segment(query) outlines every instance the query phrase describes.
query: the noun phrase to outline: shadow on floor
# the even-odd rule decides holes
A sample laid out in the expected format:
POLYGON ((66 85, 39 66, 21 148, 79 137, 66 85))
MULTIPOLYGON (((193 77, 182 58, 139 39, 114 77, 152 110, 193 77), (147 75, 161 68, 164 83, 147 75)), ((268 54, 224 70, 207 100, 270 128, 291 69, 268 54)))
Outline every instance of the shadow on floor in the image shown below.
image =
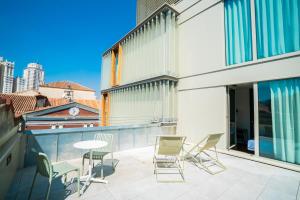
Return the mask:
MULTIPOLYGON (((27 167, 29 168, 24 168, 18 171, 10 188, 8 193, 6 194, 5 199, 10 200, 16 199, 19 200, 26 200, 28 199, 36 167, 27 167)), ((57 200, 61 200, 65 199, 69 196, 74 194, 76 197, 77 189, 77 182, 76 178, 71 184, 71 178, 75 176, 71 172, 68 176, 69 180, 64 184, 61 178, 53 179, 50 194, 50 199, 57 200)), ((38 175, 34 184, 32 193, 31 200, 44 200, 47 190, 48 184, 48 179, 38 174, 38 175)), ((111 176, 114 172, 113 168, 111 164, 112 160, 108 159, 104 161, 104 177, 111 176)), ((101 177, 101 165, 97 163, 93 169, 93 173, 96 173, 96 177, 101 177)), ((119 160, 114 159, 113 161, 115 168, 118 164, 119 160)), ((80 189, 84 186, 82 181, 80 184, 80 189)))

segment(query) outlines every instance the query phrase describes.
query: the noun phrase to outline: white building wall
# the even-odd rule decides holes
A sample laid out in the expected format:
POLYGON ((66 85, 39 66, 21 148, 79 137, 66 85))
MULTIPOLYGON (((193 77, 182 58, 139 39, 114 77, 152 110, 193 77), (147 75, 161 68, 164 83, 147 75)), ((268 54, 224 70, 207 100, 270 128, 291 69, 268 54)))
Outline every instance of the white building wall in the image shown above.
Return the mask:
POLYGON ((41 64, 35 63, 29 63, 24 71, 24 73, 23 77, 25 80, 25 89, 28 90, 38 90, 39 86, 40 85, 44 84, 44 71, 41 64))
POLYGON ((176 122, 176 107, 174 99, 176 88, 175 82, 166 80, 164 81, 159 81, 130 87, 116 90, 110 92, 110 104, 109 125, 118 125, 141 124, 147 124, 161 122, 176 122))
POLYGON ((176 22, 175 13, 171 11, 163 12, 157 15, 151 20, 146 23, 136 31, 128 36, 121 44, 123 51, 123 56, 122 75, 120 85, 126 84, 159 76, 162 75, 177 76, 178 73, 176 65, 176 22))
POLYGON ((100 86, 101 90, 104 90, 110 88, 111 86, 110 80, 111 76, 111 64, 112 60, 111 58, 111 54, 110 52, 106 54, 102 57, 101 75, 101 82, 100 86))
MULTIPOLYGON (((207 134, 212 133, 225 133, 227 125, 226 124, 226 115, 227 111, 226 94, 226 87, 218 87, 216 88, 203 89, 195 90, 191 90, 183 91, 178 93, 178 112, 177 133, 181 135, 186 135, 189 142, 199 141, 204 138, 207 134)), ((226 136, 224 136, 218 145, 221 149, 226 147, 226 136)))
POLYGON ((175 6, 181 13, 178 18, 178 63, 179 71, 178 94, 178 120, 177 133, 187 135, 191 140, 203 138, 206 134, 214 132, 224 132, 225 134, 219 147, 223 149, 227 147, 228 134, 227 101, 226 86, 245 83, 255 83, 261 81, 280 79, 295 77, 300 77, 300 51, 258 60, 256 58, 252 61, 246 63, 230 66, 225 66, 225 39, 224 2, 217 0, 204 0, 200 1, 188 0, 182 0, 175 6))
MULTIPOLYGON (((67 90, 69 91, 70 89, 53 88, 49 87, 39 87, 39 90, 38 90, 41 94, 46 96, 49 98, 64 98, 65 96, 65 91, 67 90)), ((74 90, 70 90, 73 91, 73 98, 76 99, 96 99, 96 96, 94 91, 88 91, 74 90)))
POLYGON ((0 92, 3 93, 12 93, 13 88, 13 84, 14 68, 14 64, 13 62, 5 61, 0 61, 0 92))
POLYGON ((24 79, 20 77, 16 77, 14 80, 13 92, 21 92, 25 90, 25 79, 24 79))

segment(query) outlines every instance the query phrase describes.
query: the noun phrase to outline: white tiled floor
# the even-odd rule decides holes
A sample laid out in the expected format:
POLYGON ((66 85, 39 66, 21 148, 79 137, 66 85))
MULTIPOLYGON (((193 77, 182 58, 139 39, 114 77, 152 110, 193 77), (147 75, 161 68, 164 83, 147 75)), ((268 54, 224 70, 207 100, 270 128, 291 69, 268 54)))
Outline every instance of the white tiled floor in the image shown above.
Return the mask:
MULTIPOLYGON (((58 180, 51 190, 51 199, 93 199, 116 200, 123 199, 127 200, 154 199, 162 199, 191 200, 195 199, 199 200, 217 199, 221 200, 248 199, 281 199, 283 200, 296 199, 299 188, 300 177, 300 173, 295 172, 231 156, 220 154, 220 159, 228 169, 220 174, 211 175, 189 162, 185 162, 185 168, 184 172, 185 178, 185 182, 181 183, 158 183, 153 173, 153 166, 152 161, 153 151, 152 147, 136 149, 115 153, 114 157, 119 160, 115 173, 113 173, 108 159, 105 164, 105 170, 106 178, 109 182, 108 184, 94 183, 90 185, 82 196, 78 198, 75 189, 75 185, 69 185, 65 191, 62 185, 58 180)), ((34 199, 42 199, 46 186, 43 182, 43 178, 39 178, 38 182, 34 190, 34 199)), ((69 162, 80 167, 81 160, 73 160, 69 162)), ((27 169, 27 178, 30 177, 29 169, 27 169)), ((96 167, 96 171, 99 172, 99 167, 96 167)), ((177 179, 181 178, 173 176, 177 179)))

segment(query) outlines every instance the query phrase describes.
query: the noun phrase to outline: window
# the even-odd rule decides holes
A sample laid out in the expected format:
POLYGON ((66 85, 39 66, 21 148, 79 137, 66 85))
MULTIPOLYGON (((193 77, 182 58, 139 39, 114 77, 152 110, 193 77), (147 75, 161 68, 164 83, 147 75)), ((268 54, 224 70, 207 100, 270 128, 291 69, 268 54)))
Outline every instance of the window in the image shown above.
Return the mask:
POLYGON ((287 162, 300 164, 300 98, 300 78, 295 78, 293 79, 280 80, 276 81, 262 82, 258 84, 259 116, 259 155, 287 162))
POLYGON ((300 0, 255 0, 256 25, 257 45, 257 58, 263 58, 295 51, 300 50, 300 0))
POLYGON ((251 17, 250 0, 225 0, 225 25, 226 47, 226 64, 229 65, 236 64, 252 60, 252 42, 251 21, 251 17))

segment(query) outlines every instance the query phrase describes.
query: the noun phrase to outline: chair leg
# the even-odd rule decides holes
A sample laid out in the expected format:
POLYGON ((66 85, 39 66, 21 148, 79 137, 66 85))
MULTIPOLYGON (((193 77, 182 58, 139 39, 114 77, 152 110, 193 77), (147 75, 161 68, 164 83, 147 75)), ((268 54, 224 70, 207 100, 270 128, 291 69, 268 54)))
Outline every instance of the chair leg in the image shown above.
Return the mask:
POLYGON ((36 171, 34 176, 32 184, 29 195, 28 200, 32 199, 31 198, 33 188, 37 174, 37 171, 36 171))
POLYGON ((67 174, 65 174, 64 177, 64 186, 66 189, 67 178, 67 174))
POLYGON ((78 198, 80 195, 80 170, 78 170, 77 181, 77 186, 78 198))
POLYGON ((84 158, 83 156, 82 163, 82 176, 84 172, 84 158))
POLYGON ((49 179, 49 183, 47 192, 46 199, 47 200, 49 199, 51 186, 52 182, 52 179, 49 179))
POLYGON ((103 176, 103 157, 101 157, 101 178, 105 178, 103 176))
POLYGON ((113 151, 111 154, 112 164, 112 168, 114 172, 115 170, 115 169, 113 157, 113 151))

